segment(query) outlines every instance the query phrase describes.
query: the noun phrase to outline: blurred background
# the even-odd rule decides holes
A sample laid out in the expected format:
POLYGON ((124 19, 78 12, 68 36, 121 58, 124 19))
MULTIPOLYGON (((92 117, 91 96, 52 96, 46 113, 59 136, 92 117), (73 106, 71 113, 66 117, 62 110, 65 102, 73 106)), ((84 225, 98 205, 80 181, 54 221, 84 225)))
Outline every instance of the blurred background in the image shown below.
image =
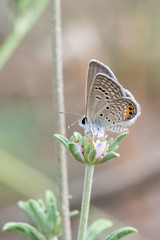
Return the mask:
MULTIPOLYGON (((130 129, 130 134, 121 142, 118 151, 121 157, 95 168, 91 206, 90 217, 95 219, 103 217, 107 217, 116 223, 115 227, 128 225, 138 229, 140 233, 131 235, 124 239, 159 240, 160 216, 160 155, 159 142, 160 128, 159 124, 160 110, 159 106, 160 100, 160 49, 159 45, 160 39, 160 2, 156 0, 122 0, 118 1, 114 0, 101 1, 95 0, 84 0, 80 2, 72 0, 62 1, 62 20, 65 106, 65 110, 84 114, 85 108, 84 102, 85 98, 85 83, 89 59, 97 59, 110 67, 122 85, 131 91, 141 106, 142 114, 136 122, 130 129)), ((25 215, 17 206, 17 201, 32 198, 44 198, 45 190, 50 189, 56 192, 57 170, 54 147, 54 108, 52 79, 53 75, 52 67, 51 16, 51 9, 49 4, 37 22, 19 45, 0 73, 0 229, 8 221, 29 221, 25 215)), ((72 209, 80 209, 84 172, 84 166, 68 155, 69 192, 73 197, 70 203, 72 209)), ((11 31, 13 22, 18 14, 11 0, 0 1, 0 42, 1 46, 11 31)), ((83 130, 77 125, 68 130, 67 126, 77 119, 75 115, 66 115, 67 138, 71 136, 74 131, 80 131, 83 135, 83 130)), ((1 240, 27 239, 15 233, 4 233, 1 230, 0 235, 1 240)), ((78 222, 78 217, 72 220, 74 239, 76 235, 78 222)))

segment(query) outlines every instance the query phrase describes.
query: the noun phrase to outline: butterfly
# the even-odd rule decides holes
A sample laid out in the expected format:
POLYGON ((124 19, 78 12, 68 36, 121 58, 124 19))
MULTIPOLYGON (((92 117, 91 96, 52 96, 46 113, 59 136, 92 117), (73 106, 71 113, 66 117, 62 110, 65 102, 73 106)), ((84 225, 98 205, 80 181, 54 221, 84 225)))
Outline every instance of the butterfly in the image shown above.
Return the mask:
POLYGON ((131 93, 120 84, 115 76, 108 66, 102 63, 97 60, 92 59, 89 63, 86 83, 85 96, 85 104, 86 108, 85 110, 85 114, 79 121, 79 125, 85 129, 85 134, 92 133, 100 133, 104 134, 106 130, 107 131, 117 132, 122 133, 120 132, 128 131, 128 126, 132 125, 139 116, 141 114, 141 110, 140 106, 131 93))

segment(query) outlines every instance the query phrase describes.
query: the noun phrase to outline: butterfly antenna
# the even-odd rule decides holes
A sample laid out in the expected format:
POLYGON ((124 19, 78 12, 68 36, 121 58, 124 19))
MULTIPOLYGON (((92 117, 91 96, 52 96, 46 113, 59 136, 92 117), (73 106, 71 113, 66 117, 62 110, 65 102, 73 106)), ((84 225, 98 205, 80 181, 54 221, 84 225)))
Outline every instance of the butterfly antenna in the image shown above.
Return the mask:
POLYGON ((60 112, 58 113, 69 114, 74 114, 82 117, 82 115, 78 113, 72 112, 60 112))
POLYGON ((76 121, 69 125, 68 128, 69 129, 73 126, 79 121, 77 119, 76 121))

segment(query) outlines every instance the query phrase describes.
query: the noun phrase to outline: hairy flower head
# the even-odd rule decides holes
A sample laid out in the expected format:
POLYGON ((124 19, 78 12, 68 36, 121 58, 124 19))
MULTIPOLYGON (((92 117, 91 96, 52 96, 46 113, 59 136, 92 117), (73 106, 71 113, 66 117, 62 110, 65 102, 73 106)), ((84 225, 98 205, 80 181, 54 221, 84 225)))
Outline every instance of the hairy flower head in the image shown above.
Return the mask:
POLYGON ((119 157, 119 154, 115 152, 118 148, 118 144, 123 138, 125 136, 129 133, 125 132, 121 134, 114 140, 112 138, 107 141, 107 135, 97 136, 87 135, 89 136, 83 136, 79 133, 78 132, 74 132, 73 136, 69 140, 66 138, 58 134, 55 134, 55 136, 59 141, 63 143, 63 144, 67 149, 73 156, 75 159, 82 163, 84 163, 90 165, 94 165, 103 163, 113 158, 118 157, 119 157))

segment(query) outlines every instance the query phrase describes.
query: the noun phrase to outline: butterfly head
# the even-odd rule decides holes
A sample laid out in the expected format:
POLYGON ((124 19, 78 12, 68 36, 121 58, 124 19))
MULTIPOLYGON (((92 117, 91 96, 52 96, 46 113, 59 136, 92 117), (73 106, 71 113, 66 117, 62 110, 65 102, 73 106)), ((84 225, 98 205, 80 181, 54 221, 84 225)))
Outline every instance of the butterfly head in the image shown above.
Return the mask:
POLYGON ((82 118, 78 120, 79 124, 81 127, 85 127, 88 121, 87 122, 87 118, 84 114, 82 118))

